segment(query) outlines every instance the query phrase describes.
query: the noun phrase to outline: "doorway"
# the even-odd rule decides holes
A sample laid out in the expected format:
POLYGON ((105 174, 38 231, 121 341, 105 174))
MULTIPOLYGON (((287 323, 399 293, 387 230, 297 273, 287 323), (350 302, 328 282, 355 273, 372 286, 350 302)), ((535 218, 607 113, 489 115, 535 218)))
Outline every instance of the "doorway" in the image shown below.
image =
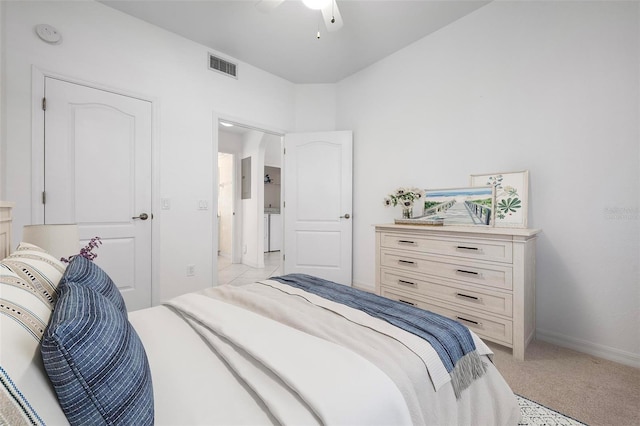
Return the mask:
POLYGON ((218 284, 230 284, 239 285, 270 277, 282 272, 282 253, 276 249, 283 239, 283 229, 276 224, 281 217, 281 181, 269 178, 276 168, 282 174, 282 135, 233 122, 219 120, 218 127, 218 209, 217 215, 218 229, 218 284), (273 249, 268 248, 273 241, 273 249), (269 225, 272 217, 273 226, 269 225))

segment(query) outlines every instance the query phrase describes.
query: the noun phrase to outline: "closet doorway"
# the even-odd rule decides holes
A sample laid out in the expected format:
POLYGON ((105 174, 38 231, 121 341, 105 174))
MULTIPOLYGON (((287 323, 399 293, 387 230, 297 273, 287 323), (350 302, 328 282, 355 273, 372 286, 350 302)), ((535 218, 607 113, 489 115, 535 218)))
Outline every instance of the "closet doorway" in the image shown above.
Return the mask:
POLYGON ((218 284, 228 284, 241 285, 282 273, 282 253, 279 249, 283 240, 282 226, 278 226, 281 221, 281 188, 283 136, 279 134, 221 119, 218 124, 218 208, 217 215, 218 241, 218 284))

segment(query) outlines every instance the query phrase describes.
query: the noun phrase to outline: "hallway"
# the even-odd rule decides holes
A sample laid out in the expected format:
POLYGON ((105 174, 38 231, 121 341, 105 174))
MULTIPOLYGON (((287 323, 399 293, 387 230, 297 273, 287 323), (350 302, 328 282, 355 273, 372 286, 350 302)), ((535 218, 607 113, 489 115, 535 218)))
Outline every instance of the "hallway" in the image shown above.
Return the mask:
POLYGON ((232 264, 228 258, 218 256, 218 284, 244 285, 273 276, 282 275, 282 253, 278 251, 274 252, 265 253, 264 258, 265 268, 255 268, 242 264, 232 264))

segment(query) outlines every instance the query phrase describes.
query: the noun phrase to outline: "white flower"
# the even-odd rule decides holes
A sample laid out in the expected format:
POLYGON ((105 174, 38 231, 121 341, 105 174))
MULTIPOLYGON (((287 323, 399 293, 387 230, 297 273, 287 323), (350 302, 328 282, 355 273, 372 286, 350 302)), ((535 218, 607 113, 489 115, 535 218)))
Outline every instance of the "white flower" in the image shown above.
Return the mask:
POLYGON ((384 198, 383 202, 385 206, 396 206, 399 204, 404 208, 411 208, 416 200, 424 196, 424 190, 418 188, 412 187, 400 187, 393 193, 384 198))

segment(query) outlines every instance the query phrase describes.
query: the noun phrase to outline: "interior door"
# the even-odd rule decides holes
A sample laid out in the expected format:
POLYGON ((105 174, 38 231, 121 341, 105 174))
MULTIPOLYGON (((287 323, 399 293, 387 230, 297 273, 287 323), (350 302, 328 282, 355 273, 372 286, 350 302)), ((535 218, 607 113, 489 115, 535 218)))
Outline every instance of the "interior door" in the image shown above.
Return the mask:
POLYGON ((78 223, 82 247, 93 237, 99 236, 103 244, 95 251, 98 256, 95 261, 111 277, 122 293, 129 311, 151 306, 151 179, 152 106, 150 102, 45 76, 44 85, 46 104, 44 119, 45 139, 44 189, 46 194, 44 209, 44 223, 78 223))
POLYGON ((285 135, 284 175, 284 218, 285 250, 284 273, 306 273, 350 286, 352 281, 352 131, 340 131, 339 132, 297 133, 285 135))

